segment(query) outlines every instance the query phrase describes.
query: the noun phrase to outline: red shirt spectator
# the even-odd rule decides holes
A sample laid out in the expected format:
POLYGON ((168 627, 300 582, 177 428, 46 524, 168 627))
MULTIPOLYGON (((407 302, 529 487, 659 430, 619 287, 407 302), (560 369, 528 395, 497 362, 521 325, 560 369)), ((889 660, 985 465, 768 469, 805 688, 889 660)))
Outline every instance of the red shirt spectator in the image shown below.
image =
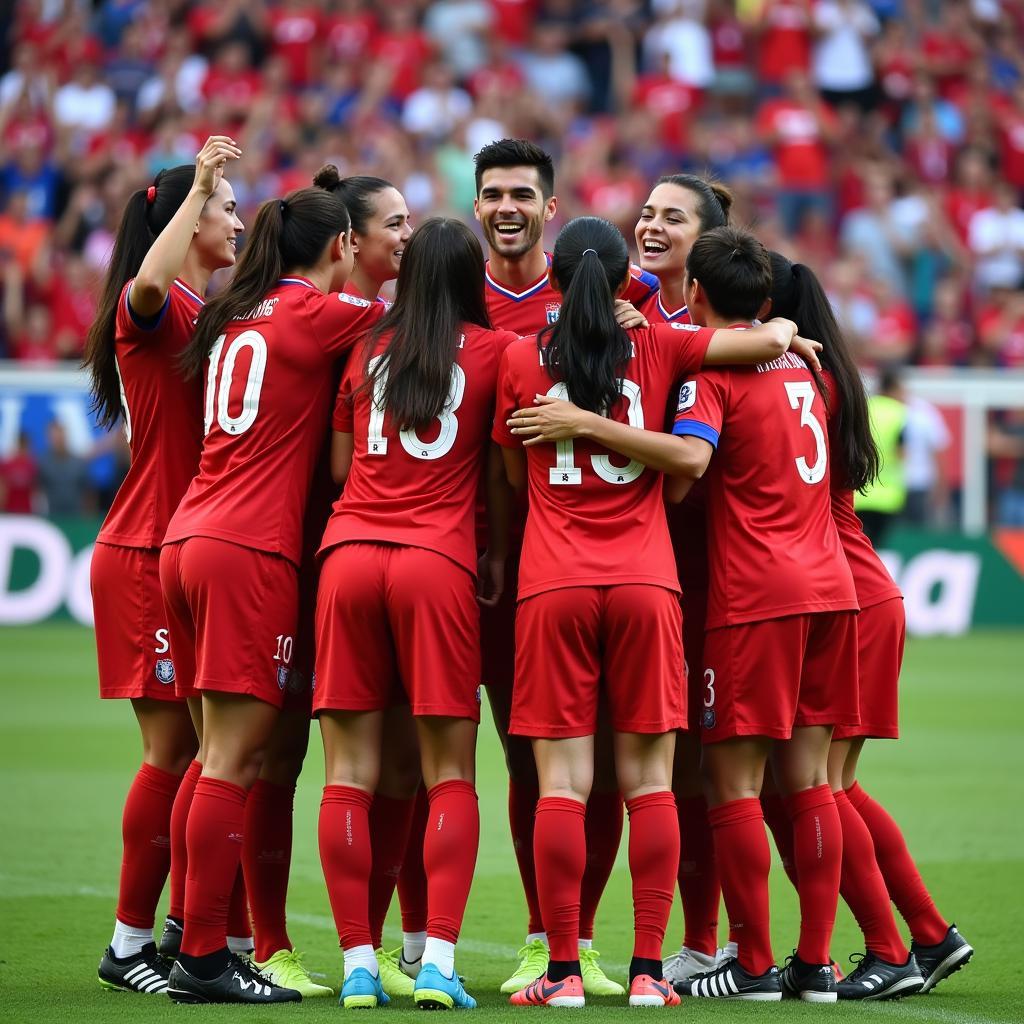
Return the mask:
POLYGON ((749 65, 746 36, 743 24, 727 4, 724 9, 713 16, 710 26, 712 40, 713 58, 716 71, 745 70, 749 65))
POLYGON ((366 55, 372 50, 378 31, 378 23, 372 12, 364 8, 361 0, 347 0, 339 10, 327 16, 325 27, 325 43, 328 62, 356 61, 366 55))
POLYGON ((537 0, 490 0, 494 16, 491 30, 506 43, 515 46, 523 46, 527 41, 536 12, 537 0))
POLYGON ((781 188, 800 190, 821 190, 827 186, 829 179, 828 149, 825 141, 837 124, 835 116, 820 100, 802 101, 795 98, 785 97, 764 103, 757 116, 757 129, 773 147, 781 188))
POLYGON ((916 361, 919 365, 934 366, 967 365, 971 362, 975 340, 974 327, 965 314, 963 288, 960 281, 955 278, 945 278, 937 284, 934 296, 934 317, 923 331, 921 350, 916 361))
POLYGON ((982 347, 996 365, 1006 367, 1024 367, 1024 294, 1000 289, 993 291, 991 304, 980 311, 978 318, 978 334, 982 347))
POLYGON ((965 3, 947 3, 940 6, 942 13, 941 24, 925 32, 921 40, 921 49, 926 67, 936 79, 939 93, 948 98, 964 84, 970 64, 981 52, 980 42, 971 25, 969 5, 965 3))
POLYGON ((763 83, 780 84, 789 72, 795 70, 808 71, 810 64, 811 31, 810 0, 766 0, 761 17, 761 33, 757 48, 759 59, 758 75, 763 83))
POLYGON ((384 31, 377 37, 373 49, 373 57, 376 62, 390 66, 392 73, 390 95, 402 101, 420 85, 420 68, 432 57, 432 48, 429 38, 415 26, 413 10, 405 6, 385 8, 387 21, 384 31))
POLYGON ((653 115, 659 125, 661 141, 664 145, 677 152, 685 148, 688 134, 688 122, 697 109, 701 98, 701 91, 662 72, 657 74, 643 75, 637 79, 634 90, 633 105, 644 109, 653 115))
POLYGON ((1020 83, 1015 90, 1012 104, 1002 111, 999 120, 999 135, 1001 150, 1001 166, 1002 176, 1019 190, 1024 190, 1024 83, 1020 83))
POLYGON ((270 36, 273 53, 285 60, 288 70, 290 84, 301 87, 308 86, 315 74, 318 54, 317 43, 321 33, 321 12, 313 5, 308 5, 302 0, 288 0, 283 6, 270 10, 270 36))
POLYGON ((38 477, 38 467, 30 449, 27 435, 23 433, 19 437, 18 446, 10 456, 0 461, 0 497, 3 512, 10 514, 29 514, 33 511, 32 500, 36 489, 38 477))

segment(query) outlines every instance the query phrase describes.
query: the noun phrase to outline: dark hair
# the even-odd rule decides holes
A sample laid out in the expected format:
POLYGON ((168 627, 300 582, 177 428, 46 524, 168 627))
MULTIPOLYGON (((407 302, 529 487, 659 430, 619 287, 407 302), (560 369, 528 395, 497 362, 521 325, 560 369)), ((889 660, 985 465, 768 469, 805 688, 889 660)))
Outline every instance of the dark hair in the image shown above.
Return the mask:
POLYGON ((771 294, 773 314, 795 321, 801 334, 820 342, 823 347, 819 357, 822 365, 833 377, 840 399, 837 428, 847 478, 843 485, 854 490, 864 490, 877 476, 880 462, 877 448, 870 429, 867 401, 862 379, 826 294, 814 273, 806 265, 792 263, 778 252, 770 252, 773 279, 771 294))
POLYGON ((136 190, 128 200, 118 228, 108 270, 98 304, 96 316, 88 332, 84 351, 83 364, 89 371, 93 406, 101 426, 112 428, 122 414, 120 382, 115 359, 115 331, 118 301, 125 284, 136 276, 150 248, 187 198, 195 178, 195 165, 181 165, 158 172, 150 188, 155 189, 151 203, 148 198, 149 188, 136 190))
POLYGON ((313 267, 319 261, 327 244, 336 236, 349 230, 350 220, 346 206, 339 196, 318 187, 307 187, 290 193, 284 200, 272 199, 261 204, 230 285, 201 309, 193 337, 180 358, 187 376, 199 374, 216 338, 232 319, 245 317, 267 293, 284 273, 313 267))
POLYGON ((494 168, 504 168, 522 166, 531 166, 536 168, 540 180, 542 193, 545 200, 554 195, 554 170, 551 156, 535 144, 525 139, 501 139, 485 146, 474 156, 476 191, 480 193, 484 171, 494 168))
POLYGON ((771 290, 772 282, 771 265, 767 251, 759 240, 747 232, 726 225, 703 233, 694 242, 686 261, 687 273, 690 279, 699 281, 711 306, 719 315, 748 321, 756 318, 771 290))
POLYGON ((733 195, 730 189, 717 181, 690 174, 673 174, 660 177, 654 185, 669 184, 691 191, 699 198, 696 211, 703 232, 728 225, 730 212, 733 202, 733 195))
POLYGON ((604 219, 586 216, 573 219, 560 231, 554 247, 551 268, 563 296, 559 318, 553 325, 542 330, 537 339, 545 367, 553 380, 562 380, 566 385, 570 400, 582 408, 599 413, 609 410, 619 398, 623 372, 631 351, 631 341, 614 317, 614 295, 629 273, 629 259, 626 244, 619 230, 604 219))
POLYGON ((491 328, 486 306, 483 252, 478 238, 461 220, 438 216, 426 220, 413 231, 406 246, 397 279, 394 303, 369 335, 366 352, 366 381, 363 386, 372 393, 379 408, 387 409, 399 430, 424 426, 442 412, 450 394, 451 378, 464 323, 491 328), (390 335, 379 362, 370 368, 380 337, 390 335), (383 393, 378 396, 373 389, 378 378, 386 373, 383 393))
POLYGON ((342 178, 335 164, 325 164, 314 177, 313 185, 339 195, 344 202, 349 212, 352 230, 360 234, 365 234, 368 220, 375 214, 375 206, 369 198, 387 189, 394 187, 390 181, 376 176, 353 176, 342 178))

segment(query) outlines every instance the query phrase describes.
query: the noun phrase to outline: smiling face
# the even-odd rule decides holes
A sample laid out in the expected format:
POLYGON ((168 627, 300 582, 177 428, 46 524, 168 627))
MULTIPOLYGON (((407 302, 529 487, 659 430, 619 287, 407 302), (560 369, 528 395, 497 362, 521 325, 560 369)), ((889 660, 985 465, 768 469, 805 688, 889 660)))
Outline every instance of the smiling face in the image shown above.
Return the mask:
POLYGON ((491 168, 484 172, 478 197, 474 203, 474 210, 492 253, 510 260, 517 260, 542 243, 544 224, 553 218, 556 210, 556 199, 552 196, 545 201, 538 172, 532 165, 506 168, 491 168))
POLYGON ((641 267, 659 277, 681 273, 693 243, 704 229, 697 213, 698 197, 692 190, 670 183, 661 183, 654 188, 643 208, 635 229, 635 236, 641 267))
POLYGON ((245 229, 236 212, 236 202, 230 183, 222 177, 217 187, 208 199, 199 218, 192 243, 199 251, 203 264, 212 270, 232 266, 236 259, 237 236, 245 229))
POLYGON ((388 187, 372 195, 369 200, 374 206, 373 215, 368 219, 364 232, 352 232, 358 268, 367 279, 379 284, 397 278, 402 256, 412 231, 409 212, 404 197, 396 188, 388 187))

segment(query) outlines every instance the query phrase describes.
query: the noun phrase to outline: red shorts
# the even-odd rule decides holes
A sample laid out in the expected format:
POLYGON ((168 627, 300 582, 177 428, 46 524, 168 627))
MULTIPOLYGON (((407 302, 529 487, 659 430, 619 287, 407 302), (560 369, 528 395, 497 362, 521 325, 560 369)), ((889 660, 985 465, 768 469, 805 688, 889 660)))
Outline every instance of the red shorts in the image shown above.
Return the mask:
POLYGON ((466 718, 479 721, 480 639, 474 577, 445 555, 412 546, 348 542, 331 549, 322 563, 316 615, 316 683, 313 702, 314 713, 327 709, 351 711, 384 709, 396 703, 396 691, 404 687, 413 715, 466 718))
POLYGON ((740 736, 754 736, 785 740, 791 737, 793 728, 816 725, 855 725, 859 722, 856 617, 854 611, 798 615, 713 629, 706 633, 704 653, 704 690, 702 702, 701 742, 710 743, 740 736))
POLYGON ((699 734, 705 691, 703 663, 707 606, 707 590, 684 591, 682 599, 684 667, 686 672, 687 692, 688 728, 695 735, 699 734))
POLYGON ((604 683, 612 727, 619 732, 659 734, 686 726, 686 699, 683 668, 682 623, 678 594, 655 585, 617 585, 604 587, 568 587, 543 592, 519 602, 516 623, 516 667, 510 733, 538 738, 578 737, 596 734, 600 686, 604 683))
POLYGON ((315 613, 319 574, 319 566, 316 562, 303 563, 298 575, 298 612, 294 648, 288 685, 285 694, 284 710, 311 712, 313 684, 315 668, 315 613))
POLYGON ((297 612, 297 572, 293 564, 281 556, 210 538, 194 537, 163 546, 160 561, 160 580, 178 667, 177 691, 189 697, 207 691, 250 695, 281 708, 290 682, 297 612))
POLYGON ((903 600, 897 597, 863 609, 857 617, 860 726, 837 726, 833 734, 834 740, 861 737, 898 738, 898 684, 905 642, 906 624, 903 600))
POLYGON ((146 698, 170 701, 180 700, 175 691, 175 663, 172 659, 167 622, 162 599, 159 574, 160 550, 135 548, 98 543, 94 547, 90 571, 101 698, 146 698))
POLYGON ((516 613, 519 562, 517 553, 506 562, 505 586, 502 596, 495 607, 480 607, 482 682, 491 687, 500 687, 511 690, 514 682, 516 613))

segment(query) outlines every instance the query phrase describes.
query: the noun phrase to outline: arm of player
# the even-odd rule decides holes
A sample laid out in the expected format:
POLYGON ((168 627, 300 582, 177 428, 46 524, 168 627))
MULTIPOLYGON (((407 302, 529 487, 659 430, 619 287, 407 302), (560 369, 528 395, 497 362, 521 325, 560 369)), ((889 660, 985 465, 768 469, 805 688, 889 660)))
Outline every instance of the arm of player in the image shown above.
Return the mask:
POLYGON ((502 447, 502 453, 506 478, 512 488, 517 494, 521 494, 526 490, 528 473, 527 466, 527 457, 521 449, 502 447))
POLYGON ((489 607, 497 604, 504 590, 504 577, 508 548, 508 542, 512 503, 514 498, 506 472, 502 448, 492 441, 488 454, 486 471, 486 486, 488 526, 488 548, 480 558, 478 576, 478 602, 489 607))
POLYGON ((797 333, 796 323, 783 318, 774 318, 766 322, 747 329, 716 329, 704 355, 703 365, 742 364, 756 364, 773 360, 786 352, 797 333))
POLYGON ((181 271, 200 216, 207 201, 221 180, 227 159, 237 159, 242 152, 231 138, 224 136, 210 136, 196 158, 196 169, 194 182, 185 200, 150 247, 129 289, 128 300, 132 311, 141 318, 154 318, 163 307, 174 279, 181 271))
POLYGON ((342 432, 336 430, 332 432, 330 459, 330 468, 332 478, 337 485, 343 486, 346 481, 351 469, 354 452, 354 435, 350 432, 342 432))
POLYGON ((666 476, 663 495, 667 502, 680 503, 690 491, 696 481, 702 477, 710 462, 714 449, 710 442, 693 436, 674 437, 680 449, 679 461, 684 467, 683 471, 676 475, 666 476))

